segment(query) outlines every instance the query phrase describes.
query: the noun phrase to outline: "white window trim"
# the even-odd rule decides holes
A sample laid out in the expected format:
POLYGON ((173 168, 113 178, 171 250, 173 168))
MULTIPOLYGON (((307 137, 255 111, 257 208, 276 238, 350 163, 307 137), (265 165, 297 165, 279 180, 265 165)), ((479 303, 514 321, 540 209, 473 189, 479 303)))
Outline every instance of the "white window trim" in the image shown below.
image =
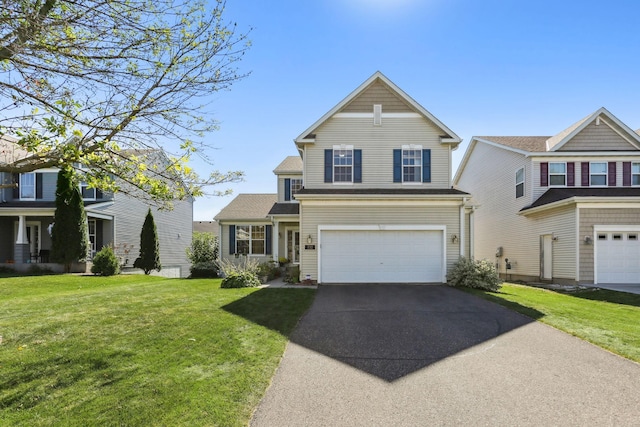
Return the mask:
POLYGON ((80 189, 80 192, 84 201, 93 201, 97 200, 97 192, 95 188, 89 188, 87 183, 82 181, 79 185, 80 189), (84 187, 88 190, 93 190, 93 197, 84 197, 83 188, 84 187))
POLYGON ((37 184, 36 173, 34 172, 28 172, 26 173, 21 173, 19 178, 20 182, 19 187, 19 198, 20 200, 31 201, 36 200, 37 190, 37 184), (23 177, 27 175, 29 175, 33 176, 33 197, 23 197, 22 193, 23 185, 23 177))
POLYGON ((300 189, 302 189, 304 184, 304 182, 302 178, 289 178, 289 193, 290 197, 289 202, 299 203, 299 201, 294 198, 295 195, 293 187, 294 181, 299 181, 300 183, 300 189))
POLYGON ((630 173, 631 177, 630 176, 631 182, 631 186, 638 187, 640 187, 640 162, 631 162, 631 169, 630 173), (639 184, 633 184, 634 180, 634 175, 637 176, 638 176, 638 180, 639 184), (633 170, 633 166, 636 165, 638 166, 638 173, 634 173, 633 170))
POLYGON ((238 251, 238 241, 240 240, 244 241, 244 239, 238 239, 237 237, 238 227, 249 227, 249 240, 248 238, 249 246, 248 252, 246 255, 250 257, 262 257, 266 255, 266 225, 254 224, 236 224, 235 249, 235 253, 243 255, 238 251), (264 227, 264 238, 261 240, 264 242, 263 247, 263 253, 259 253, 257 254, 253 253, 253 241, 256 240, 256 241, 261 239, 252 239, 253 231, 253 227, 264 227))
POLYGON ((590 162, 589 165, 589 186, 592 187, 607 187, 608 185, 608 166, 609 168, 608 162, 598 161, 596 162, 590 162), (593 173, 592 170, 592 165, 594 165, 595 164, 604 164, 605 166, 605 172, 603 173, 593 173), (605 180, 605 184, 600 184, 598 185, 592 184, 592 176, 602 176, 604 175, 605 180))
POLYGON ((334 145, 332 152, 332 180, 333 184, 338 185, 353 185, 354 175, 354 145, 334 145), (336 182, 335 177, 335 171, 336 165, 334 159, 334 150, 343 150, 345 151, 350 150, 352 154, 351 175, 351 181, 342 181, 336 182))
POLYGON ((567 163, 565 162, 549 162, 548 167, 548 183, 549 187, 559 187, 557 188, 567 187, 567 163), (551 169, 551 164, 564 164, 565 168, 564 167, 565 171, 563 174, 558 173, 554 173, 552 175, 551 169), (553 175, 554 176, 558 176, 563 175, 564 177, 564 184, 560 185, 552 184, 551 181, 551 176, 553 175))
MULTIPOLYGON (((516 199, 526 196, 525 195, 526 189, 525 180, 526 182, 525 175, 525 167, 521 167, 515 170, 515 179, 516 199), (520 196, 517 195, 517 191, 518 185, 522 185, 522 195, 520 196), (522 179, 519 183, 518 181, 518 172, 519 172, 522 171, 522 179)), ((565 180, 566 182, 566 177, 565 180)))
POLYGON ((423 145, 418 145, 411 144, 409 145, 401 145, 401 175, 402 185, 408 185, 406 186, 417 185, 422 185, 423 166, 422 159, 422 155, 423 145), (415 150, 420 151, 420 170, 418 176, 418 181, 405 181, 404 178, 405 174, 404 173, 404 150, 415 150))

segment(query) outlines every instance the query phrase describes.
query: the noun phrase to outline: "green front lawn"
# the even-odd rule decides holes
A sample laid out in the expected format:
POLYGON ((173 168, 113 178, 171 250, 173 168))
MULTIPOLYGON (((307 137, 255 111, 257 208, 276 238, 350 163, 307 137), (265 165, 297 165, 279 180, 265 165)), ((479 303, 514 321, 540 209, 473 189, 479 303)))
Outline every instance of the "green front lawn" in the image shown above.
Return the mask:
POLYGON ((130 275, 106 278, 65 275, 0 279, 0 418, 3 425, 43 426, 48 425, 82 426, 87 425, 169 425, 173 426, 246 425, 253 410, 261 398, 280 360, 289 334, 312 302, 315 292, 307 289, 219 289, 220 280, 186 280, 130 275))
POLYGON ((640 363, 640 295, 604 290, 588 290, 566 293, 506 283, 499 292, 495 293, 472 290, 470 292, 520 312, 533 318, 632 360, 640 363))

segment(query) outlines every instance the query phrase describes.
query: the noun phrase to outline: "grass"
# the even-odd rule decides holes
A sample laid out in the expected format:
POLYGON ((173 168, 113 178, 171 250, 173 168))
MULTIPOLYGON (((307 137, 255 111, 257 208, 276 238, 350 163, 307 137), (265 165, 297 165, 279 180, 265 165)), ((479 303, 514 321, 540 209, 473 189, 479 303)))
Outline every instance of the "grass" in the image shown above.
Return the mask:
POLYGON ((186 280, 141 276, 102 277, 61 275, 52 276, 4 278, 0 279, 0 384, 0 417, 3 425, 46 426, 123 425, 219 426, 247 425, 252 412, 264 393, 282 355, 289 334, 313 300, 314 290, 303 289, 219 289, 219 279, 186 280))
POLYGON ((629 359, 640 362, 640 295, 604 290, 588 290, 566 293, 512 284, 503 284, 501 290, 495 293, 472 290, 470 292, 529 316, 549 325, 592 343, 629 359))

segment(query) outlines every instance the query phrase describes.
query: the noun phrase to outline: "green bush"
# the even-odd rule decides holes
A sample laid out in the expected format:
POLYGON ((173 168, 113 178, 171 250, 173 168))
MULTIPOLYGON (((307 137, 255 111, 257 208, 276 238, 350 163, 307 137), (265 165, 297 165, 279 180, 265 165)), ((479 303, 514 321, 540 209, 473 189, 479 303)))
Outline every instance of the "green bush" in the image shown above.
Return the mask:
POLYGON ((215 236, 210 233, 198 232, 194 232, 193 234, 191 246, 186 249, 187 257, 193 265, 207 262, 214 262, 218 257, 218 253, 217 236, 215 236))
POLYGON ((300 282, 299 278, 300 274, 300 269, 298 265, 294 265, 296 266, 291 266, 287 267, 286 272, 284 278, 284 282, 289 283, 295 284, 300 282))
POLYGON ((91 268, 91 273, 98 274, 104 276, 111 276, 120 273, 120 268, 118 259, 115 254, 111 246, 105 246, 94 256, 93 260, 93 264, 91 268))
POLYGON ((447 276, 447 285, 458 287, 464 287, 480 289, 494 292, 498 291, 502 282, 494 265, 489 260, 473 260, 461 257, 454 265, 447 276))
POLYGON ((192 265, 190 269, 191 274, 190 278, 214 278, 218 277, 218 266, 215 262, 211 261, 207 261, 205 262, 199 262, 192 265))
POLYGON ((221 288, 233 288, 256 287, 261 285, 261 284, 258 278, 254 273, 247 271, 243 271, 241 272, 233 272, 226 276, 223 280, 221 284, 221 288))
POLYGON ((272 262, 266 262, 258 264, 257 277, 266 277, 268 281, 280 276, 280 269, 272 262))

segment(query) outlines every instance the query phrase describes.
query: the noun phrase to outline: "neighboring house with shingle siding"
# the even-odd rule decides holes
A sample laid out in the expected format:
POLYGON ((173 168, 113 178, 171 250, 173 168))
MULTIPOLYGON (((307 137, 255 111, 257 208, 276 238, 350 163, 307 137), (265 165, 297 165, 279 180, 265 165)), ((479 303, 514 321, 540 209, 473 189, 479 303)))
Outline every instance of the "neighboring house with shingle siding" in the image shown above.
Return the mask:
MULTIPOLYGON (((22 174, 0 173, 0 183, 14 187, 0 189, 0 264, 19 270, 26 270, 34 263, 47 264, 48 268, 60 270, 60 266, 49 263, 49 253, 51 246, 50 228, 54 225, 55 197, 58 169, 50 168, 22 174)), ((143 201, 123 193, 111 194, 81 185, 88 222, 87 226, 91 246, 89 259, 105 245, 112 245, 125 268, 131 268, 139 254, 140 234, 149 205, 143 201)), ((158 233, 162 270, 159 274, 174 277, 188 277, 190 264, 186 257, 185 249, 190 246, 192 234, 193 200, 189 198, 183 201, 173 201, 173 210, 159 210, 151 206, 158 233)), ((24 157, 27 153, 11 144, 6 138, 0 147, 0 162, 11 163, 17 158, 24 157)), ((76 270, 84 271, 85 264, 75 266, 76 270)))
POLYGON ((277 260, 280 256, 300 265, 301 279, 326 283, 388 282, 441 283, 445 281, 447 271, 461 255, 470 255, 471 206, 467 204, 470 194, 452 188, 451 153, 461 141, 458 136, 378 71, 294 140, 300 156, 286 158, 274 171, 278 178, 277 195, 239 195, 215 217, 221 225, 221 257, 228 258, 248 251, 247 255, 262 260, 277 260), (258 242, 259 253, 254 250, 254 237, 258 242), (268 197, 274 198, 270 207, 268 197))
POLYGON ((454 180, 454 185, 473 194, 472 202, 478 207, 474 212, 474 257, 494 260, 501 272, 515 279, 578 283, 637 283, 640 272, 640 152, 640 136, 608 111, 602 108, 554 136, 530 137, 481 136, 472 138, 454 180), (507 270, 507 259, 511 267, 507 270))

